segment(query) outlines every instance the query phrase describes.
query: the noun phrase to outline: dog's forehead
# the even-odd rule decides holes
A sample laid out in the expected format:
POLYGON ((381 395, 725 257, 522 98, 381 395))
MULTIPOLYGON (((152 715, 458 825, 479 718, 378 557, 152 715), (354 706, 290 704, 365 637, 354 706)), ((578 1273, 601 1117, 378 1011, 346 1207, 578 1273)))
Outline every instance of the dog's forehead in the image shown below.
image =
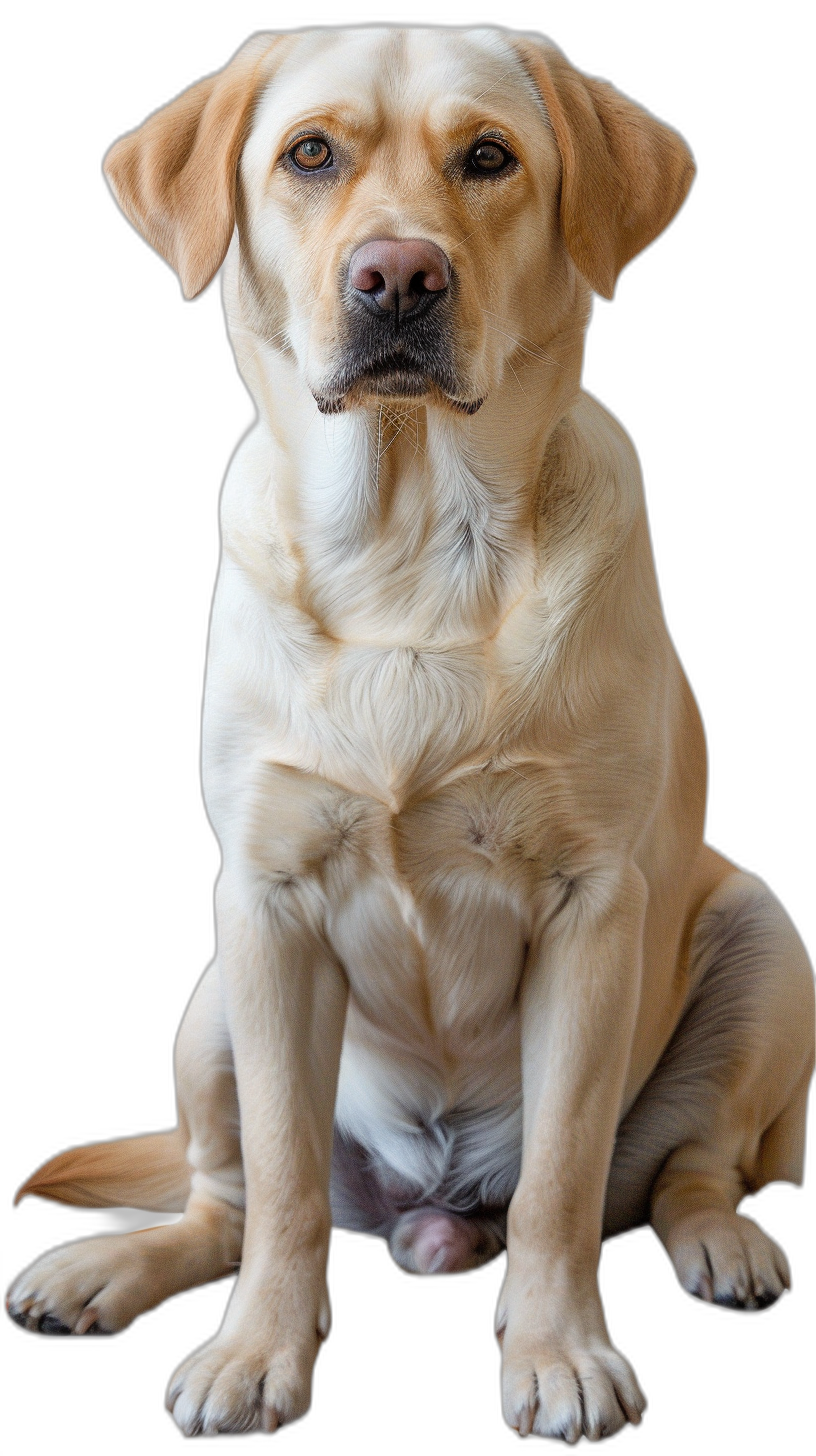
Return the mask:
POLYGON ((312 114, 324 113, 374 126, 384 119, 424 120, 441 123, 471 109, 489 115, 494 111, 518 114, 520 120, 543 122, 543 110, 535 89, 507 35, 497 29, 457 29, 367 27, 305 32, 296 37, 259 106, 253 131, 270 137, 312 114))

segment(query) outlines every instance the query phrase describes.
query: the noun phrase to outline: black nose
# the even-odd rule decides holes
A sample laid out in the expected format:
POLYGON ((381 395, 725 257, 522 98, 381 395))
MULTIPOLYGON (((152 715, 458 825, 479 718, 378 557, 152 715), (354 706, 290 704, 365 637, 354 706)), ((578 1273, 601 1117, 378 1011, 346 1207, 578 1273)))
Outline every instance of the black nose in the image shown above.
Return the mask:
POLYGON ((362 245, 353 253, 349 266, 349 282, 358 293, 365 294, 384 314, 398 317, 412 313, 425 300, 444 293, 450 281, 450 263, 444 252, 435 243, 421 239, 375 240, 362 245))

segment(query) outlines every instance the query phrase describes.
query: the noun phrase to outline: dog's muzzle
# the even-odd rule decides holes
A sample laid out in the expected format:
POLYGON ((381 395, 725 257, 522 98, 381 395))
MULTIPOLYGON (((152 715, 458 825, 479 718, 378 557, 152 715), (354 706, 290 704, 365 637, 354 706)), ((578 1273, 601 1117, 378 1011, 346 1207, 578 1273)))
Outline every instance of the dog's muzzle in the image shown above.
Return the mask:
POLYGON ((455 307, 456 279, 446 254, 432 241, 420 239, 382 239, 363 244, 352 254, 342 285, 345 308, 345 326, 339 367, 315 399, 321 413, 339 413, 346 407, 348 394, 358 386, 381 397, 417 398, 437 388, 455 409, 474 414, 483 401, 467 398, 455 369, 453 346, 453 315, 455 307))

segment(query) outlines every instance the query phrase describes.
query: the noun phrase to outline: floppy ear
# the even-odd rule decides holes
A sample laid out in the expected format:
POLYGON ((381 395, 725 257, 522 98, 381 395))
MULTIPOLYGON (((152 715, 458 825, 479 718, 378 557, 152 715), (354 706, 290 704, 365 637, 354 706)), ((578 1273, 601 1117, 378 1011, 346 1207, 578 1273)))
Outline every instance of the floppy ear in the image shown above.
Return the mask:
POLYGON ((515 43, 522 60, 543 98, 562 158, 561 227, 572 260, 595 291, 611 299, 619 271, 667 226, 685 199, 696 169, 689 149, 677 133, 602 80, 582 76, 550 42, 525 38, 515 43))
POLYGON ((205 287, 223 262, 234 229, 236 176, 241 150, 250 127, 254 105, 272 69, 272 58, 281 39, 269 33, 258 33, 245 43, 223 70, 198 82, 147 119, 139 128, 119 139, 105 156, 104 171, 121 208, 140 233, 178 273, 185 296, 191 299, 205 287))

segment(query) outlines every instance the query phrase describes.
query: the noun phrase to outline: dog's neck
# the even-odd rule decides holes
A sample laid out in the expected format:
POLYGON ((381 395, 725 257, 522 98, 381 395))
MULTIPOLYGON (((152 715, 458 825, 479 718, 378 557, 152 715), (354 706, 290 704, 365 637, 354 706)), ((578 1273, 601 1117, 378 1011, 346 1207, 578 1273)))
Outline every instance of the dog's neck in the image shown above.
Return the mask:
POLYGON ((385 403, 322 417, 290 351, 267 342, 247 323, 236 290, 226 289, 227 317, 239 367, 257 405, 268 459, 254 491, 243 486, 240 503, 232 500, 228 486, 224 501, 224 549, 246 553, 249 536, 257 549, 274 537, 277 552, 283 546, 297 580, 292 592, 331 637, 387 642, 481 638, 492 633, 512 603, 529 584, 543 459, 550 434, 579 394, 585 317, 579 306, 542 349, 519 351, 477 414, 465 417, 446 405, 385 403))

